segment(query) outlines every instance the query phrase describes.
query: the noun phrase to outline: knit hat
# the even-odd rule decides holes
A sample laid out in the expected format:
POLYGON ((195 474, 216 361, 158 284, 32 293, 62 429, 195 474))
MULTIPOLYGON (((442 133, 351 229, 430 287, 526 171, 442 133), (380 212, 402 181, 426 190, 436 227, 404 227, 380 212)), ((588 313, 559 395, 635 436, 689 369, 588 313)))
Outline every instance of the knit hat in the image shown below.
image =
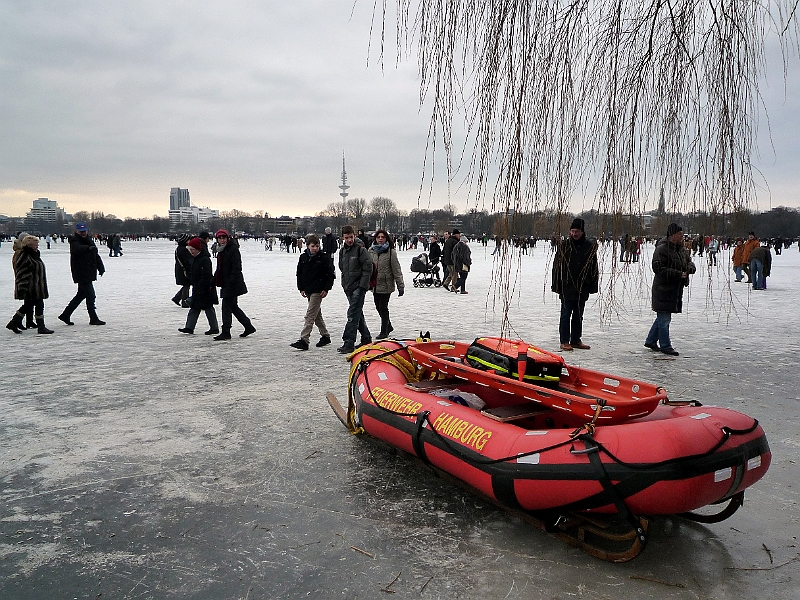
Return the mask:
POLYGON ((575 218, 572 222, 570 229, 578 229, 582 231, 583 232, 585 232, 584 225, 585 227, 585 222, 584 220, 579 218, 575 218))
POLYGON ((675 234, 679 232, 682 232, 682 227, 676 223, 672 223, 668 226, 667 231, 667 237, 670 237, 675 234))
POLYGON ((453 229, 452 231, 452 235, 460 235, 461 232, 457 229, 453 229))
POLYGON ((199 251, 202 250, 203 244, 202 240, 198 237, 195 237, 188 241, 187 246, 193 247, 199 251))
POLYGON ((179 235, 176 241, 180 244, 186 244, 190 239, 190 238, 189 234, 184 233, 184 234, 179 235))
POLYGON ((202 239, 203 240, 207 241, 210 239, 210 235, 209 232, 204 230, 199 233, 198 237, 202 239))
POLYGON ((230 237, 228 231, 224 229, 219 229, 215 234, 215 238, 219 238, 221 236, 230 237))

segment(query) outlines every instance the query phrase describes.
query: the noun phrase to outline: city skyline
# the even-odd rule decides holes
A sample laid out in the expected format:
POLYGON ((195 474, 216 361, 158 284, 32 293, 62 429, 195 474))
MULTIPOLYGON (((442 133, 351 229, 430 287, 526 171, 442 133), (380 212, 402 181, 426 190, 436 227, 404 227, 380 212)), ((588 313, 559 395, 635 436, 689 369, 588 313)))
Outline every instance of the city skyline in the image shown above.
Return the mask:
MULTIPOLYGON (((0 114, 5 126, 0 143, 0 214, 24 215, 34 198, 49 197, 73 213, 84 210, 137 218, 165 215, 164 190, 178 185, 190 189, 196 206, 312 216, 340 198, 342 150, 347 152, 348 198, 390 197, 400 209, 440 208, 451 201, 462 212, 476 205, 457 180, 449 186, 442 157, 425 163, 430 108, 420 105, 416 59, 411 55, 396 64, 393 27, 387 28, 385 66, 379 65, 380 33, 370 35, 373 5, 312 2, 289 6, 259 6, 235 1, 224 8, 202 2, 191 10, 153 2, 40 7, 6 0, 0 0, 0 72, 6 84, 0 90, 0 114), (436 168, 433 187, 422 177, 436 168)), ((794 134, 794 122, 800 108, 800 61, 789 57, 785 86, 778 47, 767 49, 769 76, 761 92, 770 121, 760 114, 760 154, 753 158, 760 189, 755 210, 800 206, 800 143, 794 134)), ((591 184, 576 192, 572 212, 592 208, 591 184)), ((655 208, 658 199, 655 193, 646 208, 655 208)), ((476 207, 491 209, 490 201, 476 207)))

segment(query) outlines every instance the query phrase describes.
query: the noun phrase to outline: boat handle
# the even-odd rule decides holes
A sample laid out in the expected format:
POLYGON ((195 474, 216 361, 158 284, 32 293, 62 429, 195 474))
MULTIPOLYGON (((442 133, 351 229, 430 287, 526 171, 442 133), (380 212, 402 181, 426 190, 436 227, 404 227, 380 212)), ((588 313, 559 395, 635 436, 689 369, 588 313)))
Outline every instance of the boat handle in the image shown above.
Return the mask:
POLYGON ((593 446, 583 449, 576 449, 573 447, 570 449, 570 453, 574 455, 590 454, 599 450, 599 446, 593 446))

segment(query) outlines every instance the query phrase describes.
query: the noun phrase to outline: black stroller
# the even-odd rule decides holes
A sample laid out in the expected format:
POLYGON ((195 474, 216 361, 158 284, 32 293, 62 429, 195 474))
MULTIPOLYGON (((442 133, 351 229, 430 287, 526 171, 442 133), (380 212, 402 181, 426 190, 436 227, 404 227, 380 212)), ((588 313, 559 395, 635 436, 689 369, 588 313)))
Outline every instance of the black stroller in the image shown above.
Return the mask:
POLYGON ((431 263, 427 253, 422 253, 412 259, 411 266, 411 271, 416 274, 413 280, 414 287, 441 287, 442 283, 439 272, 440 270, 439 265, 435 263, 431 263))

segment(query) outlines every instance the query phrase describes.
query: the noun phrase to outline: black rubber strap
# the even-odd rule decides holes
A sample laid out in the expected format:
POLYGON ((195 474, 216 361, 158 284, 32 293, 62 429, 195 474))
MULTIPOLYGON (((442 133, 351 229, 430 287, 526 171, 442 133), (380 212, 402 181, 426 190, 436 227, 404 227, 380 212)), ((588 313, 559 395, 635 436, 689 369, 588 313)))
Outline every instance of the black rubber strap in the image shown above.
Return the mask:
POLYGON ((430 463, 426 455, 424 448, 424 444, 421 438, 427 420, 430 413, 430 411, 423 411, 417 415, 414 431, 412 438, 412 445, 416 455, 419 459, 428 464, 430 463))

